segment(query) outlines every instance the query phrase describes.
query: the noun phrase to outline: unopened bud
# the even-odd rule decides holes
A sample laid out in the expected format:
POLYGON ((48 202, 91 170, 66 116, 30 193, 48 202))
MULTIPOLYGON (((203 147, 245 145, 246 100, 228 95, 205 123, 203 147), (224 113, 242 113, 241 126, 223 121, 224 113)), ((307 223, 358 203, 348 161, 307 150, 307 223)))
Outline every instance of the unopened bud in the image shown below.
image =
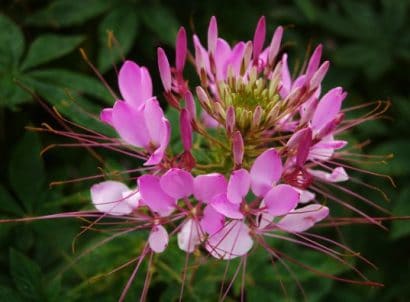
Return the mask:
POLYGON ((236 166, 240 166, 242 163, 244 155, 244 144, 242 136, 240 132, 241 131, 235 131, 232 138, 232 147, 234 162, 236 166))

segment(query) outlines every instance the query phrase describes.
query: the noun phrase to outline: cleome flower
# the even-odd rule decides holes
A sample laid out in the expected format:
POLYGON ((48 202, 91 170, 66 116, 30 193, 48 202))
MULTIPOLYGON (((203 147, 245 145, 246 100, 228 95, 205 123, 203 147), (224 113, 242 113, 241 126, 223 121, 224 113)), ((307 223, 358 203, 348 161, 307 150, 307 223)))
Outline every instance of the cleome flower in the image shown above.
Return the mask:
MULTIPOLYGON (((188 255, 194 253, 222 260, 251 256, 253 249, 264 248, 273 259, 283 260, 266 239, 271 237, 295 243, 322 253, 344 264, 348 265, 339 252, 324 244, 336 242, 308 232, 317 224, 338 224, 337 218, 331 216, 333 205, 342 206, 360 216, 362 220, 383 227, 379 221, 367 215, 348 200, 343 200, 334 190, 348 194, 351 198, 371 205, 383 211, 381 207, 344 185, 352 180, 349 170, 359 170, 348 164, 350 152, 346 151, 348 142, 339 138, 342 133, 362 122, 379 117, 384 111, 375 110, 359 118, 348 120, 342 107, 347 95, 343 88, 337 87, 323 93, 321 84, 329 68, 329 61, 322 62, 322 45, 317 46, 303 70, 295 77, 291 76, 288 65, 288 56, 280 46, 284 31, 281 26, 276 29, 268 45, 265 44, 266 22, 264 16, 259 20, 252 41, 241 41, 231 45, 219 36, 216 18, 211 17, 206 44, 194 35, 192 61, 198 77, 197 85, 192 85, 184 76, 188 51, 186 30, 182 27, 177 34, 175 63, 172 67, 163 48, 158 48, 158 67, 164 90, 163 95, 169 106, 175 108, 179 114, 179 126, 182 151, 171 150, 170 139, 172 129, 157 99, 153 94, 151 77, 148 70, 131 61, 124 61, 118 75, 118 84, 122 99, 116 99, 112 108, 102 109, 100 120, 116 130, 119 138, 110 138, 100 135, 90 142, 91 135, 79 135, 75 137, 81 143, 106 148, 144 161, 144 167, 125 172, 139 172, 128 185, 117 180, 106 180, 91 186, 91 201, 98 213, 91 217, 107 218, 128 220, 135 224, 135 230, 147 229, 147 242, 141 253, 141 259, 152 253, 165 253, 172 236, 176 236, 179 249, 188 255)), ((361 256, 337 242, 336 247, 363 260, 361 256)), ((123 300, 135 274, 133 273, 119 300, 123 300)), ((379 285, 369 281, 356 269, 352 268, 364 279, 363 284, 379 285)))

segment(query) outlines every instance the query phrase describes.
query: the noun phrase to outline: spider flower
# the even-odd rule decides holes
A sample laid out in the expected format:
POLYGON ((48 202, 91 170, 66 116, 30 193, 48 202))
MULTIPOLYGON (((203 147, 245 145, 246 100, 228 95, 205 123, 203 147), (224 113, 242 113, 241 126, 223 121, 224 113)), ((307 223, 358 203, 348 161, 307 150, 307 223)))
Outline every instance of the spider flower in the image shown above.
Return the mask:
MULTIPOLYGON (((177 34, 175 62, 172 66, 163 48, 158 49, 158 69, 164 89, 163 95, 168 104, 179 112, 179 127, 182 150, 176 151, 169 146, 171 126, 153 93, 151 78, 147 69, 129 60, 123 64, 118 75, 118 84, 122 99, 117 99, 112 108, 103 109, 100 116, 101 120, 115 129, 120 138, 109 138, 108 148, 145 161, 145 167, 137 170, 129 186, 116 180, 106 180, 91 187, 91 201, 102 217, 121 218, 135 222, 139 229, 147 229, 147 242, 141 257, 151 253, 165 253, 171 237, 176 235, 178 248, 188 254, 197 253, 223 260, 250 256, 255 248, 262 247, 274 258, 283 261, 267 242, 264 237, 272 237, 297 243, 332 257, 345 264, 340 253, 324 245, 323 241, 334 242, 329 239, 315 242, 308 231, 332 215, 333 206, 340 205, 363 217, 368 222, 381 225, 354 205, 335 194, 330 189, 338 190, 362 202, 381 208, 365 197, 342 185, 351 181, 348 170, 358 170, 346 163, 351 152, 344 151, 348 142, 339 138, 340 134, 362 122, 379 117, 383 111, 366 114, 361 118, 347 120, 342 109, 347 93, 339 86, 323 93, 321 84, 329 68, 329 61, 322 62, 322 45, 317 46, 304 68, 293 78, 289 72, 287 52, 280 45, 285 30, 279 26, 266 46, 266 21, 264 17, 259 20, 252 41, 240 41, 232 45, 219 36, 216 18, 212 17, 208 28, 207 43, 202 43, 197 35, 193 36, 193 64, 198 76, 197 85, 192 85, 184 76, 188 47, 187 31, 182 27, 177 34)), ((335 245, 353 255, 352 251, 341 244, 335 245)), ((90 143, 80 136, 80 143, 90 143)), ((178 131, 178 124, 171 130, 178 131)))

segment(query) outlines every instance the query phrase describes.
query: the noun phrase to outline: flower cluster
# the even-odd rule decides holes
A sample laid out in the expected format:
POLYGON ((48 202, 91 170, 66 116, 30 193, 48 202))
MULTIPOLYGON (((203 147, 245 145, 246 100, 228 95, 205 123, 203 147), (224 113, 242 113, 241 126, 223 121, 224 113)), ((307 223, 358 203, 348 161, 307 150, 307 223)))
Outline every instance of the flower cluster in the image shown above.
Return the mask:
POLYGON ((304 72, 295 78, 291 77, 287 61, 287 54, 280 51, 283 27, 277 28, 268 47, 264 48, 266 32, 265 17, 260 18, 252 41, 237 43, 233 46, 218 36, 217 22, 214 16, 209 23, 207 49, 203 46, 197 36, 192 36, 195 52, 194 63, 200 83, 192 90, 183 74, 188 52, 185 28, 179 30, 176 42, 175 66, 171 66, 163 49, 158 48, 158 64, 166 101, 180 113, 180 132, 183 148, 181 153, 174 155, 169 147, 171 126, 152 91, 151 77, 147 69, 127 60, 119 70, 118 83, 122 98, 116 101, 113 107, 104 109, 100 119, 114 128, 123 143, 145 160, 144 166, 150 166, 149 173, 137 177, 136 185, 131 188, 120 182, 109 180, 94 185, 91 189, 92 202, 97 210, 108 215, 131 217, 145 217, 151 222, 148 243, 150 250, 161 254, 169 243, 169 232, 177 234, 179 248, 190 254, 200 246, 217 259, 230 259, 248 254, 257 239, 267 233, 282 232, 297 233, 306 231, 329 215, 329 208, 321 203, 314 185, 347 181, 349 177, 343 167, 331 163, 336 153, 348 143, 334 137, 344 129, 342 103, 347 95, 340 86, 321 94, 321 83, 329 67, 329 61, 321 62, 322 45, 315 49, 304 72), (179 220, 176 229, 171 230, 169 224, 179 220), (201 106, 197 111, 196 98, 201 106))

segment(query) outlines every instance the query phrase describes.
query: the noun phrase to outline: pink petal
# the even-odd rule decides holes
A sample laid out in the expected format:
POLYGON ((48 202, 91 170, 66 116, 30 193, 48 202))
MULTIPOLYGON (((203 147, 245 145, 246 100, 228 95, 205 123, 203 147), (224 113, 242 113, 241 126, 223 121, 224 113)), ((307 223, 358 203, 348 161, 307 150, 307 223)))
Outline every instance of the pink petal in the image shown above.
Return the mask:
POLYGON ((296 188, 294 189, 300 194, 300 198, 299 203, 302 204, 309 202, 315 199, 316 196, 315 193, 313 193, 307 190, 303 190, 296 188))
POLYGON ((203 216, 200 223, 202 230, 210 235, 214 234, 214 233, 219 231, 223 228, 225 219, 225 217, 214 209, 211 205, 207 205, 204 210, 203 212, 203 216))
POLYGON ((321 58, 322 52, 322 46, 321 44, 317 46, 312 55, 309 61, 308 66, 306 72, 306 76, 309 80, 317 70, 319 66, 321 58))
POLYGON ((113 125, 112 118, 112 108, 106 108, 102 110, 100 114, 100 120, 112 126, 113 125))
MULTIPOLYGON (((261 214, 259 214, 258 219, 259 220, 258 229, 263 229, 271 225, 275 218, 275 216, 266 211, 261 211, 261 214)), ((265 207, 266 206, 264 202, 263 201, 260 203, 260 207, 261 209, 265 207)))
POLYGON ((272 215, 277 216, 285 215, 296 207, 299 201, 299 194, 294 188, 289 185, 284 184, 280 184, 272 188, 265 196, 263 202, 266 204, 268 212, 272 215))
POLYGON ((194 98, 191 92, 192 91, 187 90, 184 94, 183 99, 184 97, 185 103, 185 107, 188 112, 189 112, 191 120, 196 118, 196 106, 194 98))
POLYGON ((225 259, 223 260, 232 259, 247 254, 253 245, 253 241, 249 233, 249 229, 247 225, 240 221, 233 221, 226 224, 222 230, 214 234, 209 237, 206 243, 206 248, 210 254, 214 257, 218 259, 225 259))
POLYGON ((168 120, 164 118, 163 117, 161 121, 160 136, 160 141, 159 146, 150 157, 144 164, 144 166, 150 165, 154 165, 159 164, 162 160, 164 156, 165 152, 170 140, 171 132, 171 128, 170 124, 168 120))
POLYGON ((269 64, 272 64, 277 55, 279 51, 282 38, 283 34, 283 28, 284 27, 281 26, 277 27, 272 38, 272 40, 269 48, 268 59, 269 64))
POLYGON ((200 229, 198 222, 192 219, 190 219, 185 222, 177 236, 178 244, 179 248, 184 251, 191 254, 200 243, 203 236, 200 229))
POLYGON ((229 202, 228 197, 227 199, 226 193, 222 193, 217 195, 215 195, 210 204, 217 212, 223 215, 228 218, 237 219, 241 219, 244 217, 240 210, 240 204, 236 204, 229 202))
POLYGON ((278 154, 275 149, 272 148, 265 151, 255 159, 250 171, 252 192, 253 190, 254 194, 260 197, 264 196, 280 178, 283 170, 281 160, 278 154))
POLYGON ((113 126, 123 140, 128 143, 135 146, 140 147, 146 147, 149 145, 150 139, 147 128, 144 121, 142 111, 135 109, 127 103, 123 101, 116 101, 113 108, 112 113, 112 120, 113 126))
POLYGON ((167 57, 163 49, 162 48, 158 48, 157 50, 158 64, 159 71, 161 80, 164 88, 167 92, 171 91, 172 83, 172 79, 170 65, 167 57))
POLYGON ((345 96, 341 87, 336 87, 331 90, 324 95, 321 99, 317 107, 312 119, 312 128, 317 131, 318 131, 328 123, 332 121, 337 115, 340 111, 343 100, 345 96))
POLYGON ((205 49, 200 42, 198 37, 194 34, 193 38, 195 50, 195 61, 198 74, 200 75, 202 69, 206 71, 208 73, 210 73, 210 65, 208 53, 205 49))
POLYGON ((209 24, 208 31, 208 51, 213 54, 215 52, 218 35, 218 31, 216 17, 214 16, 212 16, 209 24))
POLYGON ((297 209, 293 211, 281 219, 276 225, 281 229, 290 232, 302 232, 314 226, 314 224, 326 218, 329 214, 329 210, 327 207, 317 204, 312 204, 307 206, 297 209))
POLYGON ((195 198, 206 203, 210 202, 213 198, 215 196, 222 193, 226 193, 227 189, 227 182, 225 178, 222 174, 216 173, 210 173, 212 174, 198 175, 194 180, 194 194, 195 198))
POLYGON ((319 87, 320 87, 321 84, 325 76, 326 75, 330 65, 329 61, 325 61, 320 67, 314 74, 311 79, 309 85, 310 83, 310 89, 313 90, 319 87))
POLYGON ((223 80, 226 78, 227 72, 227 67, 229 62, 229 58, 231 54, 231 50, 229 45, 225 40, 218 38, 214 56, 215 58, 215 63, 217 80, 223 80))
POLYGON ((245 150, 243 139, 240 131, 235 131, 232 137, 232 147, 233 157, 235 165, 241 165, 243 160, 245 150))
POLYGON ((185 151, 190 151, 192 147, 192 129, 190 113, 186 109, 182 109, 180 113, 180 126, 181 138, 183 146, 185 151))
POLYGON ((167 216, 175 208, 176 200, 167 194, 163 191, 160 185, 160 178, 157 176, 147 174, 139 177, 138 180, 138 185, 144 204, 148 206, 151 210, 158 213, 162 216, 167 216))
POLYGON ((300 131, 301 133, 300 139, 298 145, 296 160, 296 164, 299 166, 303 166, 303 165, 306 161, 308 157, 310 149, 312 142, 312 131, 309 127, 300 131))
POLYGON ((98 211, 109 214, 118 216, 131 214, 135 208, 138 207, 138 201, 137 204, 131 202, 128 203, 127 197, 132 198, 129 188, 124 184, 120 182, 114 181, 106 181, 93 185, 90 190, 91 192, 91 199, 94 206, 98 211), (128 193, 125 197, 124 193, 128 193))
POLYGON ((161 189, 167 194, 172 197, 176 199, 180 199, 184 197, 189 197, 193 192, 193 183, 194 179, 190 173, 184 170, 177 168, 170 168, 165 174, 161 176, 160 183, 161 189))
POLYGON ((175 57, 176 65, 176 69, 178 72, 182 72, 184 68, 186 60, 187 50, 187 41, 186 32, 184 27, 181 27, 178 32, 176 42, 176 59, 175 57))
POLYGON ((169 237, 167 232, 165 228, 161 225, 155 225, 152 229, 149 236, 148 242, 150 247, 153 252, 157 253, 161 253, 165 250, 168 245, 169 237))
POLYGON ((253 43, 253 53, 254 63, 256 59, 257 60, 261 51, 262 50, 265 39, 266 33, 266 21, 264 16, 262 16, 259 20, 254 34, 253 43))
POLYGON ((144 101, 152 97, 153 95, 153 90, 151 77, 147 68, 143 66, 141 68, 141 79, 139 88, 141 97, 144 101))
POLYGON ((309 170, 309 173, 318 178, 328 182, 343 182, 348 180, 349 179, 348 175, 343 167, 337 167, 330 173, 318 170, 309 170))
POLYGON ((227 196, 228 200, 232 203, 237 204, 241 203, 246 196, 249 190, 251 181, 249 172, 244 169, 238 169, 240 170, 233 171, 231 175, 228 183, 227 192, 227 196))
POLYGON ((231 66, 235 75, 239 76, 241 69, 242 62, 244 57, 245 47, 245 43, 241 41, 234 46, 232 50, 228 65, 227 64, 227 69, 231 66))
POLYGON ((279 92, 282 98, 286 98, 289 94, 290 92, 292 82, 287 61, 287 54, 283 54, 283 56, 281 62, 281 84, 279 92))
POLYGON ((124 100, 132 106, 133 108, 138 109, 144 102, 148 98, 152 96, 152 85, 150 76, 146 68, 138 66, 137 64, 131 61, 125 61, 120 70, 118 76, 119 88, 124 100))
POLYGON ((162 137, 160 136, 164 133, 162 119, 164 118, 164 114, 158 102, 155 98, 150 98, 152 99, 147 100, 144 107, 144 118, 150 138, 150 142, 159 147, 162 137))
POLYGON ((216 120, 212 117, 205 111, 202 111, 201 113, 202 121, 205 127, 210 128, 217 128, 219 125, 218 121, 216 120))

